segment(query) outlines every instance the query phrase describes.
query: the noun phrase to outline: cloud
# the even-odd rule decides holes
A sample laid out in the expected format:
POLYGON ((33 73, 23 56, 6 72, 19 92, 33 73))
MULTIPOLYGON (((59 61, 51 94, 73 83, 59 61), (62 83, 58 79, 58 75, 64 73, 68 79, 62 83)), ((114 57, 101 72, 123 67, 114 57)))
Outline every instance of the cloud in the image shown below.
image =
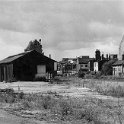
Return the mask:
POLYGON ((19 46, 22 47, 26 47, 26 46, 30 40, 31 41, 32 39, 36 39, 39 38, 40 40, 40 35, 33 33, 28 33, 18 32, 7 30, 0 30, 0 37, 2 40, 2 42, 8 45, 13 45, 19 47, 19 46))
POLYGON ((0 37, 5 44, 12 45, 25 48, 29 41, 38 38, 42 38, 43 47, 45 51, 49 53, 53 53, 55 58, 61 58, 60 54, 62 55, 62 57, 69 55, 70 56, 77 54, 77 57, 81 52, 86 53, 85 50, 90 51, 89 54, 92 55, 91 51, 98 47, 102 48, 102 46, 107 46, 108 42, 114 41, 112 46, 111 51, 113 51, 118 48, 113 46, 118 45, 121 39, 122 35, 124 31, 124 1, 97 0, 99 1, 93 0, 94 1, 88 0, 89 1, 83 0, 74 0, 70 1, 70 0, 65 1, 59 0, 27 0, 23 1, 17 0, 19 1, 11 0, 2 0, 0 3, 0 16, 1 14, 0 23, 0 37))
POLYGON ((6 58, 6 57, 11 55, 16 54, 19 52, 22 52, 23 48, 23 47, 15 45, 10 45, 6 44, 0 37, 0 44, 1 48, 0 46, 0 51, 1 55, 0 53, 0 59, 6 58))
POLYGON ((111 39, 106 40, 107 43, 103 44, 102 43, 98 43, 94 45, 98 48, 100 49, 102 54, 110 54, 111 53, 111 54, 118 54, 119 53, 119 50, 118 49, 119 49, 119 45, 115 45, 113 40, 111 39), (107 41, 108 41, 108 42, 107 41))
POLYGON ((110 23, 105 23, 107 24, 100 22, 92 22, 89 24, 89 28, 92 33, 98 38, 105 38, 114 36, 115 37, 123 34, 124 30, 124 27, 115 25, 110 23))

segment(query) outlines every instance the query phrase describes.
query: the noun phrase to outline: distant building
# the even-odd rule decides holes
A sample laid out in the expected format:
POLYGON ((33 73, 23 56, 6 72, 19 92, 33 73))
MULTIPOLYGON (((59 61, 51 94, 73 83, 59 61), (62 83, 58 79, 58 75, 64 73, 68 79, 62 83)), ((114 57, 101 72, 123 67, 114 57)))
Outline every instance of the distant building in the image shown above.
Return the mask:
POLYGON ((119 57, 123 60, 118 60, 112 65, 113 69, 113 76, 124 76, 124 55, 121 56, 123 57, 119 57))
POLYGON ((95 52, 95 60, 97 61, 101 60, 101 54, 100 50, 97 49, 95 52))
POLYGON ((94 71, 94 66, 95 58, 90 58, 89 61, 90 71, 94 71))
POLYGON ((116 54, 109 54, 109 60, 118 59, 118 55, 116 54))
POLYGON ((59 74, 66 74, 68 75, 69 73, 69 75, 77 73, 76 69, 77 59, 78 58, 63 58, 62 61, 61 60, 58 64, 58 71, 57 71, 59 76, 59 74))
POLYGON ((120 60, 116 61, 113 65, 113 76, 124 76, 124 60, 120 60))
POLYGON ((72 63, 75 64, 77 62, 77 58, 64 58, 63 57, 62 62, 68 63, 72 63))
POLYGON ((95 61, 94 64, 94 70, 95 72, 99 71, 99 66, 97 61, 95 61))
POLYGON ((118 60, 112 65, 113 69, 113 76, 124 76, 124 36, 123 36, 119 46, 119 53, 118 60))
POLYGON ((94 71, 96 72, 101 71, 102 67, 105 62, 108 62, 108 60, 102 60, 98 61, 95 61, 94 64, 94 71))
POLYGON ((32 81, 36 79, 37 78, 45 77, 46 78, 52 77, 56 75, 57 69, 57 62, 54 60, 47 57, 40 53, 35 50, 30 50, 32 51, 29 51, 22 53, 16 55, 10 56, 0 61, 0 81, 5 81, 7 82, 15 80, 20 81, 32 81))
POLYGON ((97 49, 95 52, 95 56, 94 65, 94 71, 96 72, 101 71, 102 67, 102 66, 105 62, 109 61, 108 54, 107 54, 105 58, 103 53, 102 56, 100 50, 97 49))
POLYGON ((77 71, 81 70, 86 72, 89 71, 90 71, 90 62, 89 64, 90 61, 89 56, 80 56, 82 57, 78 57, 77 60, 77 71))
POLYGON ((58 67, 58 73, 59 71, 59 74, 61 69, 63 73, 78 73, 79 71, 80 70, 85 72, 89 71, 93 71, 94 67, 94 64, 95 58, 89 58, 89 56, 79 56, 81 57, 71 58, 63 58, 61 62, 59 62, 58 67))

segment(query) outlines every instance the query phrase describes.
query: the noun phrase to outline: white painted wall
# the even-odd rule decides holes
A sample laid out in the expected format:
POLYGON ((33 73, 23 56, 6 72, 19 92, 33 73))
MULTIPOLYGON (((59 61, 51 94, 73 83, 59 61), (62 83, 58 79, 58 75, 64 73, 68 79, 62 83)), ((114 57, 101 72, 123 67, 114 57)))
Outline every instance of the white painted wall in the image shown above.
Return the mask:
POLYGON ((54 62, 54 71, 57 71, 57 62, 54 62))
POLYGON ((94 62, 94 71, 97 71, 95 72, 99 71, 98 68, 98 62, 94 62))
POLYGON ((122 69, 122 65, 120 66, 114 66, 113 69, 113 74, 114 76, 118 76, 124 72, 124 69, 122 69))

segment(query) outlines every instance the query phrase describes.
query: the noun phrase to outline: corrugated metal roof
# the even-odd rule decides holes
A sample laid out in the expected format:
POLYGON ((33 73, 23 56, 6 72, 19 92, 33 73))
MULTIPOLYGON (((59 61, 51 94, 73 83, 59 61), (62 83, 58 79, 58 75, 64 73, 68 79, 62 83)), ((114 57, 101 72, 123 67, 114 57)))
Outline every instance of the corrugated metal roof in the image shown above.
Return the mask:
POLYGON ((123 64, 124 66, 124 60, 120 60, 116 61, 113 65, 113 66, 122 65, 123 64))
MULTIPOLYGON (((5 64, 5 63, 9 63, 33 51, 35 51, 37 52, 36 50, 27 51, 19 54, 21 54, 13 55, 13 56, 10 56, 0 61, 0 64, 5 64)), ((46 58, 50 59, 49 57, 45 56, 46 58)), ((55 61, 55 60, 51 59, 52 61, 55 61)), ((39 53, 39 52, 38 53, 39 53)), ((42 55, 42 54, 41 54, 42 55)), ((43 56, 44 56, 44 55, 43 56)))
POLYGON ((9 63, 21 57, 30 52, 32 51, 27 51, 29 52, 24 52, 16 55, 10 56, 0 61, 0 64, 7 63, 9 63))

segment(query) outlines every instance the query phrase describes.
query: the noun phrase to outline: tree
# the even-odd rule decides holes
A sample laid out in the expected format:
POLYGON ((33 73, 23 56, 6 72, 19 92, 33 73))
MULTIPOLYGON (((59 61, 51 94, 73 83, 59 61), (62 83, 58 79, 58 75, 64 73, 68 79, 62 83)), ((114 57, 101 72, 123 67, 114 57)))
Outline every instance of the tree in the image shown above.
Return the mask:
POLYGON ((30 41, 28 45, 24 51, 26 51, 35 50, 43 54, 43 52, 41 42, 41 38, 39 41, 35 39, 34 41, 30 41))
POLYGON ((101 74, 102 73, 104 75, 112 75, 112 63, 113 65, 116 60, 111 60, 107 62, 105 62, 102 66, 101 74))

